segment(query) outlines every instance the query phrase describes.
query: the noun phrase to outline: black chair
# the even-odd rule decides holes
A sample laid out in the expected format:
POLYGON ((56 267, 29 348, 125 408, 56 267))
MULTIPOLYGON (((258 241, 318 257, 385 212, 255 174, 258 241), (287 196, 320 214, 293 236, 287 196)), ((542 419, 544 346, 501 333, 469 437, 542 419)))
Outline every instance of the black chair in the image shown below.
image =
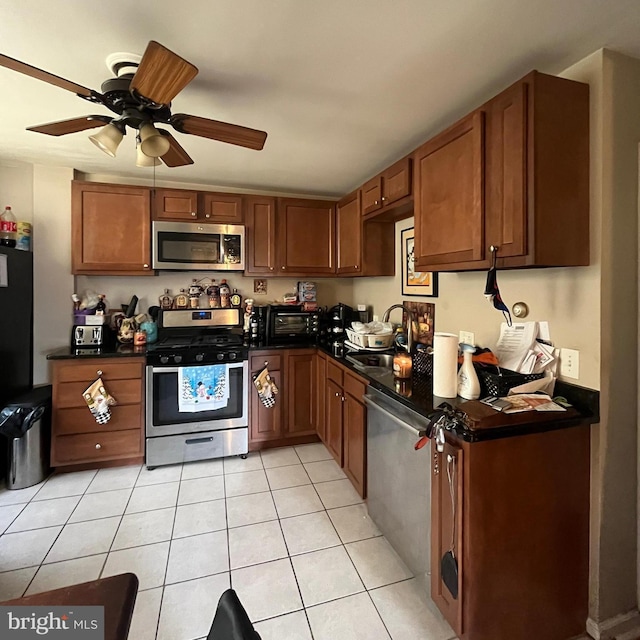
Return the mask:
POLYGON ((234 589, 228 589, 221 595, 207 640, 261 640, 260 636, 255 630, 234 589))

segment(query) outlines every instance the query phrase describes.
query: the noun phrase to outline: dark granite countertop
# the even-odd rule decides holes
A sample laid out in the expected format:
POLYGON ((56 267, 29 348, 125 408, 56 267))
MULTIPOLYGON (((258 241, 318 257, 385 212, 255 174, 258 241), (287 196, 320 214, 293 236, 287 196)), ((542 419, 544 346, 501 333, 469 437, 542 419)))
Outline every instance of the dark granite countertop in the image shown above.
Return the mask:
MULTIPOLYGON (((410 381, 401 381, 395 378, 391 370, 379 367, 355 365, 344 357, 336 357, 323 346, 316 347, 335 361, 367 380, 372 387, 423 416, 427 416, 445 402, 464 414, 466 424, 458 429, 455 434, 461 439, 470 442, 492 439, 598 422, 599 418, 599 392, 579 386, 557 381, 554 395, 566 398, 575 407, 565 412, 525 412, 514 414, 502 414, 476 401, 468 401, 460 397, 449 399, 434 397, 432 391, 432 380, 430 376, 414 372, 410 381)), ((68 346, 51 351, 46 358, 51 360, 91 358, 138 357, 146 355, 146 347, 135 347, 131 345, 115 345, 99 348, 76 349, 68 346)), ((249 351, 314 348, 314 344, 279 345, 245 344, 249 351)))

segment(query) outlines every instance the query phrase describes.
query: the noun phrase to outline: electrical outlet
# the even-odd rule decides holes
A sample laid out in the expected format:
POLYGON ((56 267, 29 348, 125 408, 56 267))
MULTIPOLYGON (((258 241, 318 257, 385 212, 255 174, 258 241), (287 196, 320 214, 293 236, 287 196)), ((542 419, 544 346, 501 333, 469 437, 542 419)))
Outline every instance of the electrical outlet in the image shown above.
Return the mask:
POLYGON ((373 315, 373 322, 375 322, 379 321, 379 316, 377 315, 373 315))
POLYGON ((475 336, 473 332, 463 331, 459 331, 459 342, 470 345, 475 346, 475 336))
POLYGON ((562 348, 560 351, 560 375, 564 377, 575 379, 579 379, 579 351, 577 350, 562 348))

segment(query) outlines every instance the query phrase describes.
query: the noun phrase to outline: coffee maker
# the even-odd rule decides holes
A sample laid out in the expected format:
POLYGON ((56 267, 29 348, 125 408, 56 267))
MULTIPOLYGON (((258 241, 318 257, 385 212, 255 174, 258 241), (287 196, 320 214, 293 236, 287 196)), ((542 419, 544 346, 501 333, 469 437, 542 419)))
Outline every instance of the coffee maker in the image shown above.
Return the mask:
POLYGON ((341 302, 328 310, 327 326, 329 347, 334 356, 341 357, 344 353, 344 341, 346 338, 346 329, 351 327, 352 322, 358 321, 359 317, 352 307, 342 303, 341 302))

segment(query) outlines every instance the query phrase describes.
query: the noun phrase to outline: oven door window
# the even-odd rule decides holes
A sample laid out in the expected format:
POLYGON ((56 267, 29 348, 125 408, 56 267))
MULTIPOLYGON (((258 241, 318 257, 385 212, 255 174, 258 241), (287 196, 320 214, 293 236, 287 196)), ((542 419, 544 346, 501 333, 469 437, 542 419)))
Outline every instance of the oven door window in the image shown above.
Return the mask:
POLYGON ((243 418, 244 382, 243 366, 239 364, 236 366, 230 365, 228 369, 229 377, 229 399, 226 407, 215 410, 194 412, 180 412, 178 400, 178 372, 172 368, 165 369, 157 368, 152 372, 152 399, 153 427, 159 427, 179 424, 198 423, 212 421, 211 429, 215 429, 215 422, 243 418))
POLYGON ((158 260, 163 263, 188 264, 222 264, 225 247, 221 234, 215 234, 171 232, 160 231, 158 235, 158 260))
POLYGON ((273 325, 274 336, 284 336, 299 335, 307 333, 307 329, 308 315, 304 314, 280 314, 274 317, 274 327, 273 325))

